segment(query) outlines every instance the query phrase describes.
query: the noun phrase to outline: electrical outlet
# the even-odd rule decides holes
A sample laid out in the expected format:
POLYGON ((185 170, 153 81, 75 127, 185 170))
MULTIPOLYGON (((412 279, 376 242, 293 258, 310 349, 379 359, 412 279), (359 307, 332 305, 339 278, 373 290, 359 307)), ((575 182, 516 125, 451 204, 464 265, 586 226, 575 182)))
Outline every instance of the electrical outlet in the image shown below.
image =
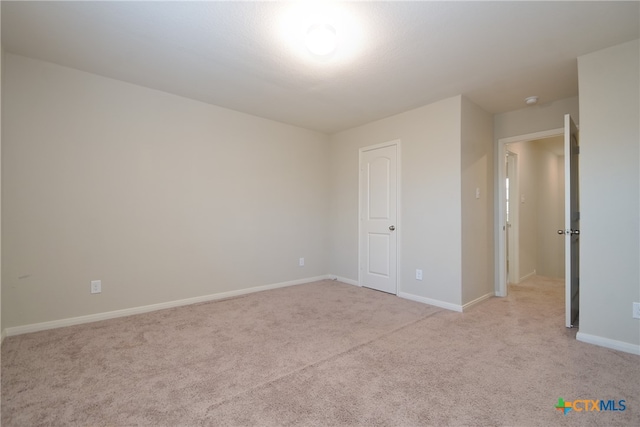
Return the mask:
POLYGON ((299 257, 299 266, 302 267, 305 265, 305 260, 302 256, 300 259, 299 257))
POLYGON ((101 293, 101 280, 92 280, 91 283, 91 292, 92 294, 101 293))
POLYGON ((640 302, 634 302, 633 305, 633 318, 638 319, 640 319, 640 302))
POLYGON ((423 271, 420 269, 416 269, 416 280, 422 280, 423 278, 423 271))

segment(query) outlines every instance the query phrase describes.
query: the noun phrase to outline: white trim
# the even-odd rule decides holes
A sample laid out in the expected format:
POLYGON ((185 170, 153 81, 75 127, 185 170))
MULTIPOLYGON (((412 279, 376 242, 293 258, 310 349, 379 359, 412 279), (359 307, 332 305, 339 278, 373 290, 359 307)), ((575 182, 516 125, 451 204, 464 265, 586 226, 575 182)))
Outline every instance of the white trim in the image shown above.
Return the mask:
POLYGON ((576 339, 579 341, 607 348, 637 355, 640 355, 640 345, 634 344, 593 335, 587 334, 581 332, 577 332, 576 339))
POLYGON ((495 292, 496 296, 507 297, 506 258, 506 252, 505 231, 503 227, 505 226, 505 209, 504 204, 506 188, 505 187, 506 171, 504 159, 506 152, 506 145, 511 143, 541 139, 556 136, 564 135, 564 128, 558 128, 545 131, 498 139, 498 144, 495 161, 497 172, 496 178, 497 182, 498 196, 494 202, 494 204, 497 214, 497 220, 494 238, 495 245, 494 252, 496 262, 495 263, 497 270, 497 279, 495 292))
POLYGON ((396 230, 396 295, 403 291, 401 289, 402 279, 402 265, 401 261, 402 235, 403 230, 402 223, 402 174, 401 139, 391 141, 396 144, 397 148, 396 153, 396 230))
POLYGON ((395 139, 397 140, 393 140, 364 147, 362 147, 358 150, 361 152, 372 151, 378 149, 387 147, 392 146, 396 146, 400 145, 401 141, 400 139, 395 139))
POLYGON ((354 280, 338 276, 333 275, 329 275, 332 280, 336 280, 343 283, 356 286, 361 287, 361 284, 356 280, 354 280))
POLYGON ((518 142, 530 141, 540 139, 564 135, 564 128, 557 128, 549 130, 537 132, 521 135, 510 137, 502 138, 498 140, 500 144, 508 144, 518 142))
POLYGON ((465 311, 473 306, 482 302, 490 298, 495 296, 495 294, 493 293, 488 293, 484 295, 463 305, 462 306, 462 310, 465 311))
POLYGON ((533 271, 527 274, 526 275, 519 278, 519 282, 517 283, 520 283, 536 275, 537 273, 535 269, 533 271))
POLYGON ((3 329, 0 335, 0 344, 2 343, 7 335, 7 332, 5 328, 4 331, 3 329))
POLYGON ((69 326, 128 316, 161 310, 170 308, 223 299, 268 290, 309 283, 321 280, 329 279, 330 275, 323 275, 314 277, 249 288, 239 290, 224 292, 202 296, 131 308, 76 317, 20 326, 6 328, 2 333, 2 337, 11 336, 69 326))
MULTIPOLYGON (((515 176, 510 176, 510 186, 513 190, 511 195, 513 196, 509 206, 511 213, 511 228, 505 230, 505 241, 509 236, 513 237, 511 243, 507 242, 508 250, 505 249, 505 260, 509 257, 509 274, 505 273, 506 277, 507 283, 517 284, 521 280, 519 275, 520 269, 520 260, 519 249, 520 241, 519 218, 520 207, 519 180, 519 173, 518 154, 510 151, 505 149, 505 156, 507 153, 514 159, 512 162, 515 176), (513 277, 513 282, 509 279, 513 277)), ((505 198, 502 203, 506 205, 506 191, 505 198)), ((505 226, 507 226, 506 221, 506 209, 505 212, 505 226)), ((507 162, 506 166, 507 170, 509 166, 507 162)))
POLYGON ((401 140, 397 139, 386 142, 359 148, 358 163, 358 238, 358 273, 357 286, 362 286, 361 250, 362 214, 362 208, 361 204, 362 198, 361 190, 362 186, 362 176, 361 172, 362 162, 362 156, 364 152, 370 151, 391 146, 396 146, 396 242, 396 296, 401 293, 400 284, 401 286, 401 237, 402 233, 401 212, 401 164, 401 140))
POLYGON ((426 304, 442 308, 449 310, 459 312, 464 311, 462 306, 438 300, 428 298, 416 295, 403 292, 401 292, 397 295, 402 298, 426 304))

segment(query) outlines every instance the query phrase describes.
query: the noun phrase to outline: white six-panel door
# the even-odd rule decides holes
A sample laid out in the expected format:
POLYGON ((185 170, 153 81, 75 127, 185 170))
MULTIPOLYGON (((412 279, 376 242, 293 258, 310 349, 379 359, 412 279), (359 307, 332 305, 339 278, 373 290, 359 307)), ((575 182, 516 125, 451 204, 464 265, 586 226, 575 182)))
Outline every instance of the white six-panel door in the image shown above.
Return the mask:
POLYGON ((370 148, 365 148, 360 151, 360 281, 363 286, 393 294, 397 294, 397 214, 398 182, 397 171, 398 147, 396 143, 370 148))

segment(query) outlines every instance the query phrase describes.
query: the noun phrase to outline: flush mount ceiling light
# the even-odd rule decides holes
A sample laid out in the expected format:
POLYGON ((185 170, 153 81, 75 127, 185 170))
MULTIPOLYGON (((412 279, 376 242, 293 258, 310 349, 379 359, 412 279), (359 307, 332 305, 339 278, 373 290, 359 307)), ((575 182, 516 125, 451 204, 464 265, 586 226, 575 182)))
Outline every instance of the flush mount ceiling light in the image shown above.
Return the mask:
POLYGON ((538 100, 538 96, 532 96, 525 98, 525 101, 526 105, 531 106, 537 104, 538 100))
POLYGON ((333 66, 349 62, 361 48, 362 42, 362 29, 347 3, 337 2, 314 2, 306 1, 296 3, 282 11, 278 28, 280 38, 284 45, 288 47, 288 51, 300 60, 311 64, 324 63, 324 66, 333 66))
POLYGON ((313 24, 309 29, 306 36, 305 43, 310 52, 315 55, 322 57, 326 57, 334 53, 337 47, 337 36, 335 28, 328 24, 313 24))

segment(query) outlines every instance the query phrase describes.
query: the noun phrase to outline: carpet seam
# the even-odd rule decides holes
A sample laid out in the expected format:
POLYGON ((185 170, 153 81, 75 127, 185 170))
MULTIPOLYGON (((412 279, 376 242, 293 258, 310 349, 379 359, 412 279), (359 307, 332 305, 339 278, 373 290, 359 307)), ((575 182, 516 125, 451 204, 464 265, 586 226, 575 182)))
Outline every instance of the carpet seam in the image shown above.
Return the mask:
POLYGON ((292 370, 273 379, 265 381, 213 404, 206 409, 209 411, 218 408, 226 403, 231 401, 241 396, 275 383, 299 373, 303 372, 317 366, 345 355, 398 332, 424 320, 444 312, 444 309, 437 309, 437 311, 410 322, 404 324, 390 331, 384 333, 364 342, 355 345, 345 350, 314 362, 308 364, 300 368, 292 370))

